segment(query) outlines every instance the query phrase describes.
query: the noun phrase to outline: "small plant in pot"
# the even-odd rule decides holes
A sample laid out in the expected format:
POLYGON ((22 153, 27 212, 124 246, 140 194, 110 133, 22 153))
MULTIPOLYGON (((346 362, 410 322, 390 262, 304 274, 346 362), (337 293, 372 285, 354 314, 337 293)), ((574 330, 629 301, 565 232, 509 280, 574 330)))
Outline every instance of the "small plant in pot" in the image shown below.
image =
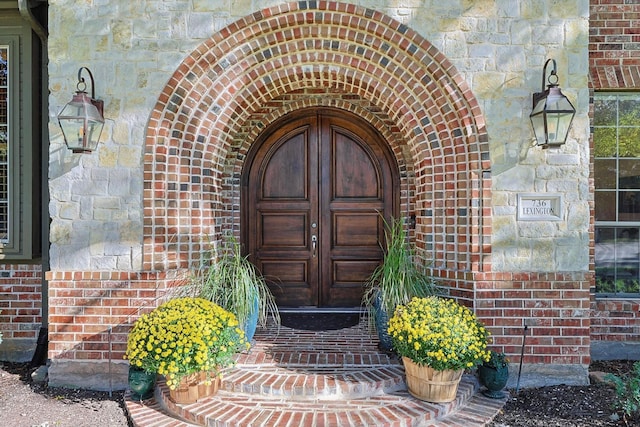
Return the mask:
POLYGON ((487 389, 483 391, 484 395, 491 398, 500 399, 505 397, 505 395, 502 391, 505 387, 509 378, 509 361, 505 354, 501 352, 490 351, 490 358, 482 364, 478 366, 478 374, 479 382, 487 389))
POLYGON ((251 341, 258 325, 265 327, 270 314, 277 326, 281 323, 278 308, 274 298, 263 277, 249 260, 247 256, 243 256, 241 252, 241 244, 231 237, 229 247, 219 253, 214 251, 209 259, 192 277, 184 292, 189 295, 206 299, 215 303, 236 315, 240 324, 244 328, 247 341, 251 341))
POLYGON ((366 308, 370 325, 374 326, 378 334, 381 349, 385 351, 391 351, 393 347, 391 339, 387 332, 389 318, 393 313, 398 305, 406 304, 414 297, 426 297, 436 294, 436 287, 434 279, 426 274, 419 264, 415 263, 414 257, 402 219, 393 219, 389 222, 385 221, 385 238, 384 257, 382 262, 373 272, 366 283, 363 299, 363 304, 366 308))

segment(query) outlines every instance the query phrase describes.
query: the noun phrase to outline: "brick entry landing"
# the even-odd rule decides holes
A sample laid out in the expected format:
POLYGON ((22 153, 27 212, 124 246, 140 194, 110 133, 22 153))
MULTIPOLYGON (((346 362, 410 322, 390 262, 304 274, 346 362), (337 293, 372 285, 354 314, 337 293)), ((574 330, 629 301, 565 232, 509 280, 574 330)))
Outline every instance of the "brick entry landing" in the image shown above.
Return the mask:
POLYGON ((366 321, 354 327, 335 331, 302 331, 284 327, 276 328, 258 329, 250 352, 238 356, 237 365, 225 375, 221 391, 215 396, 190 405, 177 405, 170 401, 166 385, 161 380, 156 389, 155 397, 141 403, 132 401, 126 392, 126 408, 135 427, 197 426, 220 427, 260 426, 287 427, 330 427, 365 426, 421 427, 432 426, 469 427, 482 426, 489 422, 503 406, 504 401, 487 398, 478 393, 478 385, 474 376, 464 375, 455 401, 445 404, 432 404, 415 399, 407 393, 404 381, 404 370, 398 358, 379 352, 377 348, 377 338, 367 331, 366 321))

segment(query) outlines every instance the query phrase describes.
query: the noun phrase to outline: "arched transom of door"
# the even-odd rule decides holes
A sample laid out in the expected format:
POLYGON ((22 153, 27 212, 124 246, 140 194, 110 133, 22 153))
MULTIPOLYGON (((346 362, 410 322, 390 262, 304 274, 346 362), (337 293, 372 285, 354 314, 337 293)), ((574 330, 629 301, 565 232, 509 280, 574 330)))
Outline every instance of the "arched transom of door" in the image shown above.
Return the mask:
POLYGON ((319 108, 303 110, 287 115, 262 133, 249 154, 243 173, 243 239, 251 259, 267 279, 280 307, 360 307, 363 284, 382 258, 381 243, 384 237, 383 217, 388 219, 397 212, 398 200, 398 174, 396 165, 386 143, 369 123, 346 111, 319 108))

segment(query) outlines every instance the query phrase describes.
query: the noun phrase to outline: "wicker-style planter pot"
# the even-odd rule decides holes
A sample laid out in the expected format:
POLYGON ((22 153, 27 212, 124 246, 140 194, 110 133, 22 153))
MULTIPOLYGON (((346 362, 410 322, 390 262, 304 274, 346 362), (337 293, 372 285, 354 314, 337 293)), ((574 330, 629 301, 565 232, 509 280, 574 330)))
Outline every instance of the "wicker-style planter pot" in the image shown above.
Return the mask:
POLYGON ((459 384, 464 370, 453 370, 437 371, 428 366, 421 366, 416 364, 410 359, 406 357, 402 357, 405 369, 407 387, 410 394, 418 399, 435 403, 441 403, 453 401, 456 397, 459 384))
POLYGON ((201 399, 215 395, 220 387, 221 379, 216 374, 211 373, 207 381, 207 373, 203 371, 183 377, 177 387, 169 390, 170 399, 175 403, 180 404, 187 404, 194 403, 201 399))

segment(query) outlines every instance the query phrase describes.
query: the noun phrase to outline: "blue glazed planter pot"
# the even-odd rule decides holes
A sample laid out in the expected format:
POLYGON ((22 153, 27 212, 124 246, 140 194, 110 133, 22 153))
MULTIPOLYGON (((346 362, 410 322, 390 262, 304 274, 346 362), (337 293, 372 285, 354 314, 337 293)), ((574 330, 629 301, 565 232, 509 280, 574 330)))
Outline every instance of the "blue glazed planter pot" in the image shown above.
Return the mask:
POLYGON ((375 316, 375 324, 379 339, 379 348, 384 351, 393 351, 393 343, 391 337, 387 332, 389 325, 389 316, 384 308, 381 303, 379 293, 375 297, 373 304, 375 316))
POLYGON ((486 396, 491 398, 500 399, 506 395, 502 391, 505 387, 508 381, 509 375, 508 365, 495 367, 480 365, 478 368, 478 375, 479 381, 487 390, 481 392, 486 396))
POLYGON ((258 319, 259 315, 259 302, 258 297, 255 297, 254 304, 252 310, 248 318, 244 324, 245 337, 247 342, 251 342, 253 338, 257 328, 258 319))
POLYGON ((131 391, 133 400, 140 400, 140 401, 148 399, 153 396, 156 377, 156 373, 148 373, 141 369, 130 365, 128 375, 128 384, 131 391))

